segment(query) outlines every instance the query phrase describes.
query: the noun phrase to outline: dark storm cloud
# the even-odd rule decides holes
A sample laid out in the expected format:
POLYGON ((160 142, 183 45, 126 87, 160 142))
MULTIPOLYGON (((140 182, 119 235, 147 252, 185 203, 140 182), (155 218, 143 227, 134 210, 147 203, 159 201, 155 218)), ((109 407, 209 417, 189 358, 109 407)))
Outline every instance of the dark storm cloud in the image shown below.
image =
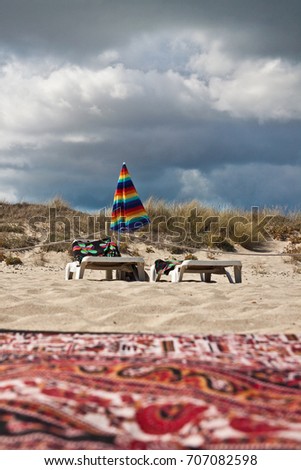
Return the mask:
POLYGON ((177 0, 125 0, 114 1, 108 0, 53 0, 49 1, 31 0, 1 0, 0 31, 0 40, 7 50, 20 54, 31 54, 35 52, 42 54, 51 54, 82 61, 108 47, 117 47, 141 32, 147 32, 188 29, 206 29, 217 37, 224 37, 238 53, 250 53, 275 56, 300 57, 300 29, 301 5, 298 0, 292 0, 276 2, 275 0, 255 0, 251 2, 246 0, 188 0, 184 2, 177 0))
MULTIPOLYGON (((288 124, 283 127, 276 124, 268 126, 268 133, 264 126, 246 123, 237 125, 230 122, 225 125, 213 123, 205 129, 181 130, 167 131, 150 129, 144 134, 124 130, 113 134, 112 139, 102 143, 64 143, 52 145, 49 148, 23 151, 23 159, 31 163, 16 167, 8 166, 11 170, 5 179, 6 183, 17 187, 19 198, 33 201, 40 200, 48 200, 58 195, 62 196, 72 204, 81 208, 96 209, 111 206, 114 190, 122 163, 126 161, 140 195, 144 199, 153 196, 160 198, 174 200, 186 200, 198 198, 208 203, 219 204, 223 202, 234 206, 247 207, 258 204, 263 205, 267 201, 274 205, 295 206, 301 195, 298 179, 301 175, 300 167, 301 155, 301 138, 297 124, 288 124), (288 136, 294 143, 288 152, 288 136), (191 169, 200 168, 190 174, 191 169), (204 190, 209 184, 209 190, 204 190)), ((15 149, 5 156, 8 160, 13 159, 15 149)))

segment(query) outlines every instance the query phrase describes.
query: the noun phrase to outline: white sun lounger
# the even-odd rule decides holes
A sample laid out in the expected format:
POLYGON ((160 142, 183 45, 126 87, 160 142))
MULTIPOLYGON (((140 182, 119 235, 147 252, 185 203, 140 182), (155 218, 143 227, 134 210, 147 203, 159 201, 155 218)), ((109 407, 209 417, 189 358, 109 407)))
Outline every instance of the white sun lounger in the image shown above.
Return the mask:
POLYGON ((140 281, 144 281, 146 280, 144 268, 144 259, 141 257, 103 257, 85 256, 80 264, 78 261, 68 263, 65 270, 65 279, 69 280, 73 278, 73 274, 75 274, 75 279, 82 279, 84 276, 85 269, 102 270, 106 270, 106 279, 110 281, 113 277, 112 272, 116 270, 116 278, 121 280, 126 278, 126 273, 133 273, 136 280, 140 281))
MULTIPOLYGON (((175 269, 170 272, 172 282, 181 282, 183 279, 184 273, 199 273, 201 276, 201 280, 207 282, 211 282, 211 274, 225 274, 227 277, 230 283, 234 283, 232 278, 229 272, 224 268, 230 267, 234 267, 234 275, 235 283, 242 283, 242 277, 241 273, 242 269, 242 263, 239 261, 211 261, 207 260, 203 261, 197 260, 186 260, 180 264, 175 267, 175 269)), ((160 280, 161 274, 159 273, 157 274, 155 270, 155 265, 152 265, 150 272, 150 282, 156 282, 160 280)))

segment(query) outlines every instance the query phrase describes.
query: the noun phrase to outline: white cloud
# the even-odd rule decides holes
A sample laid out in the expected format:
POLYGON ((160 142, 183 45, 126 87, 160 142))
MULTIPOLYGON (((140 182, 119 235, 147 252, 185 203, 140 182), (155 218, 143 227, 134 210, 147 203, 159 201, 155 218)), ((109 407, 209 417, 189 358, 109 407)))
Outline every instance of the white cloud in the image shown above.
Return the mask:
POLYGON ((184 116, 192 110, 197 111, 195 102, 204 97, 207 92, 202 83, 194 77, 184 77, 171 70, 161 73, 155 70, 145 72, 135 69, 126 69, 123 64, 96 69, 90 69, 68 64, 58 68, 46 66, 43 72, 34 68, 32 63, 27 64, 15 60, 2 67, 0 78, 0 99, 1 105, 0 122, 2 130, 1 148, 6 148, 10 143, 34 143, 47 142, 55 136, 59 140, 67 140, 72 134, 84 136, 82 140, 88 141, 91 133, 94 141, 96 131, 102 131, 105 127, 128 126, 146 121, 151 122, 155 125, 163 119, 173 118, 174 113, 184 116))
POLYGON ((2 201, 4 202, 15 203, 18 201, 18 197, 16 189, 12 187, 2 185, 2 187, 0 193, 0 202, 2 201))
POLYGON ((118 51, 113 49, 110 49, 106 50, 102 53, 98 55, 97 60, 98 63, 103 67, 110 65, 119 61, 120 56, 118 51))
MULTIPOLYGON (((7 202, 14 203, 18 201, 18 191, 14 183, 14 180, 16 176, 17 172, 14 168, 3 168, 1 163, 0 180, 1 185, 0 192, 0 202, 2 201, 7 202)), ((1 206, 0 208, 0 215, 1 213, 1 206)))
POLYGON ((296 65, 290 64, 279 59, 275 60, 263 60, 257 61, 245 61, 238 65, 235 71, 228 78, 218 77, 213 77, 210 82, 210 90, 212 99, 215 101, 215 108, 220 111, 228 111, 232 116, 240 118, 251 118, 261 120, 280 120, 301 119, 301 65, 296 65))
POLYGON ((214 41, 208 44, 204 43, 203 51, 201 53, 193 54, 190 58, 187 64, 187 69, 193 72, 196 72, 200 77, 204 77, 205 79, 209 79, 212 77, 226 77, 229 73, 233 73, 235 66, 235 62, 223 49, 222 43, 219 41, 214 41))
POLYGON ((213 182, 208 175, 203 174, 200 170, 196 169, 191 169, 187 170, 177 170, 176 175, 178 181, 179 193, 178 195, 180 199, 192 200, 196 199, 202 201, 205 206, 207 204, 212 205, 216 205, 222 203, 223 200, 220 198, 216 192, 216 189, 213 182))
POLYGON ((109 65, 110 61, 129 59, 138 66, 144 43, 150 55, 150 38, 141 42, 136 50, 130 43, 128 53, 108 49, 98 58, 102 64, 92 67, 69 64, 57 64, 48 58, 43 62, 28 62, 15 59, 7 60, 0 70, 0 123, 1 127, 0 148, 7 148, 11 143, 42 145, 54 139, 65 141, 77 139, 78 134, 83 142, 95 141, 95 134, 105 140, 105 129, 136 126, 143 124, 154 126, 180 120, 184 123, 202 121, 211 115, 225 112, 236 118, 254 119, 260 121, 301 119, 301 65, 277 59, 234 59, 219 40, 211 41, 204 36, 192 32, 180 37, 157 37, 155 43, 159 49, 160 44, 166 44, 165 56, 170 52, 173 56, 166 70, 132 68, 125 63, 109 65), (181 63, 183 68, 177 69, 175 63, 181 63))

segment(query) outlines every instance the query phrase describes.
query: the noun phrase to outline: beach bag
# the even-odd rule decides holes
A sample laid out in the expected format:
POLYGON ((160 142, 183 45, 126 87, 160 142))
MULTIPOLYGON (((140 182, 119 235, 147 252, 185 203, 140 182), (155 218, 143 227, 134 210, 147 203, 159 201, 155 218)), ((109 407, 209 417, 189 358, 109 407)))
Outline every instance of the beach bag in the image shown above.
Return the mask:
POLYGON ((89 241, 87 240, 83 241, 79 240, 74 240, 72 244, 72 251, 75 261, 81 262, 85 256, 108 257, 120 257, 121 255, 118 248, 116 243, 111 241, 110 237, 100 240, 89 241))

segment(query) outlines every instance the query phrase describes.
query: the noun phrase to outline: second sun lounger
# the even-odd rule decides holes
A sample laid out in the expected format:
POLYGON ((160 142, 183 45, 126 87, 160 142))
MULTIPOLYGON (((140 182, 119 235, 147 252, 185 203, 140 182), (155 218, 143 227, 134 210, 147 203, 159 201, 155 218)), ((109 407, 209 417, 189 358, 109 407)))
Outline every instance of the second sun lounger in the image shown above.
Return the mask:
POLYGON ((207 260, 203 261, 195 260, 186 260, 176 267, 171 273, 172 278, 172 282, 181 282, 183 279, 184 273, 200 273, 201 279, 207 282, 211 282, 211 274, 225 274, 227 277, 230 283, 234 283, 232 278, 229 272, 224 268, 233 267, 234 269, 234 275, 235 283, 242 283, 242 277, 241 273, 242 269, 242 263, 239 261, 211 261, 207 260))
MULTIPOLYGON (((234 275, 235 283, 242 283, 242 263, 239 261, 219 261, 211 260, 213 261, 205 260, 204 261, 198 260, 185 260, 180 264, 176 266, 174 270, 170 271, 172 282, 181 282, 183 279, 184 273, 199 273, 201 276, 201 280, 207 282, 211 282, 211 274, 222 274, 226 275, 230 283, 234 283, 231 274, 225 268, 233 267, 234 271, 234 275)), ((154 264, 150 270, 150 282, 158 282, 161 277, 161 272, 156 272, 156 268, 154 264)))

